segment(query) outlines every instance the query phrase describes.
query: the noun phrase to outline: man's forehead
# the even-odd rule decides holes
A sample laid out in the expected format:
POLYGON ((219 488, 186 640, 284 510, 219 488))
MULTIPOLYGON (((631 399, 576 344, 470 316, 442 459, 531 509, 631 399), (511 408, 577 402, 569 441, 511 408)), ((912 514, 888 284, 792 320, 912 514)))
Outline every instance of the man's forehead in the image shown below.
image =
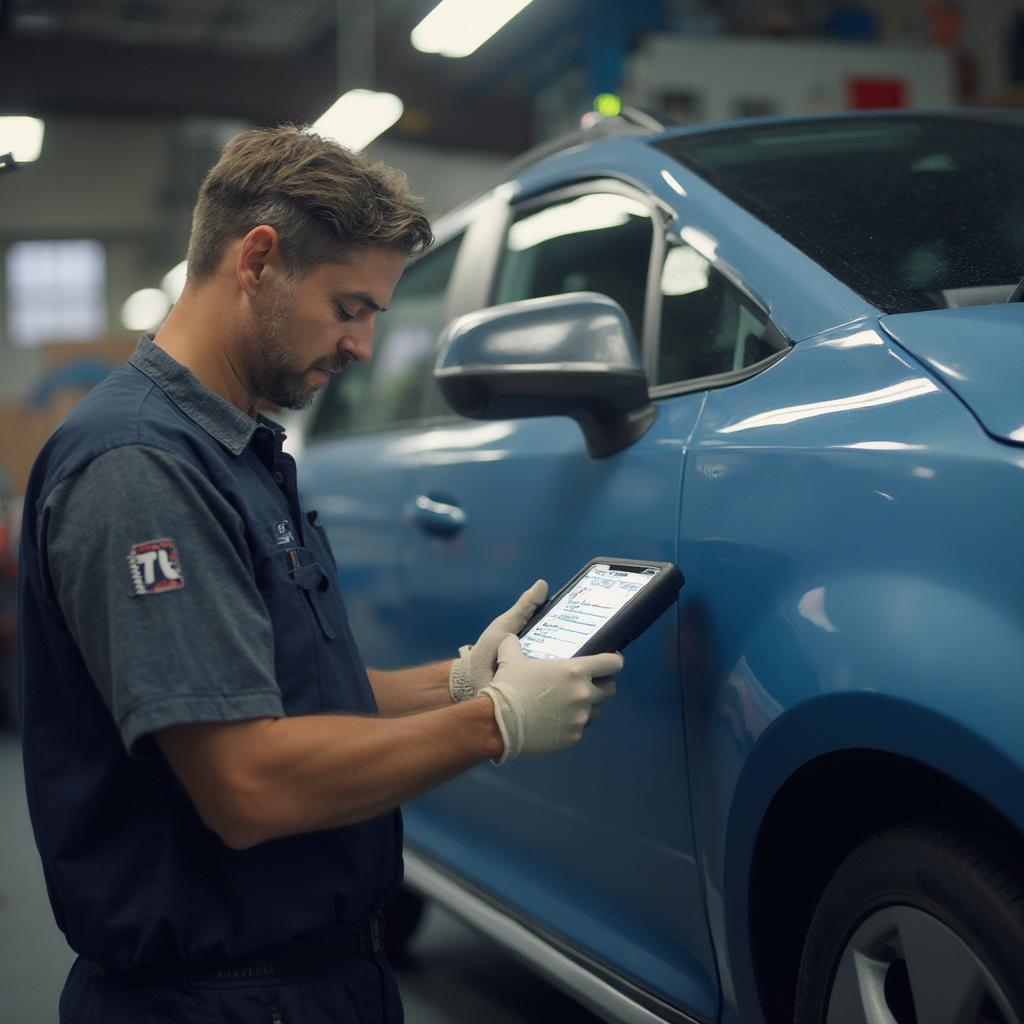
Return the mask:
POLYGON ((405 266, 407 259, 403 254, 388 249, 364 249, 353 253, 347 261, 324 264, 315 272, 333 295, 358 301, 371 308, 382 309, 390 301, 391 293, 405 266))

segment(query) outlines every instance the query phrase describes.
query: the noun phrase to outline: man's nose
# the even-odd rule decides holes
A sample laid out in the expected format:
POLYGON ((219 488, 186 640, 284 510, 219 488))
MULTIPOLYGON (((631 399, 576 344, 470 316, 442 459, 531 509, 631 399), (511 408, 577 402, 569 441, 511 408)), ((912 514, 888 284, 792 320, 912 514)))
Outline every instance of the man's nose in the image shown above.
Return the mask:
POLYGON ((348 325, 349 328, 339 344, 339 348, 354 361, 363 363, 371 360, 373 348, 373 320, 368 318, 365 322, 359 322, 348 325))

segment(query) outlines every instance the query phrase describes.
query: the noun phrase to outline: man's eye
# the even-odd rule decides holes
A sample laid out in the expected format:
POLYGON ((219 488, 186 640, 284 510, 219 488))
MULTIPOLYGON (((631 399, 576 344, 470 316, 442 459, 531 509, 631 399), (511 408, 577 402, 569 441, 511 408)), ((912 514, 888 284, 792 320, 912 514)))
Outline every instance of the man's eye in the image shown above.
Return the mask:
POLYGON ((338 319, 344 322, 350 321, 354 319, 354 316, 348 312, 343 306, 336 306, 336 312, 338 319))

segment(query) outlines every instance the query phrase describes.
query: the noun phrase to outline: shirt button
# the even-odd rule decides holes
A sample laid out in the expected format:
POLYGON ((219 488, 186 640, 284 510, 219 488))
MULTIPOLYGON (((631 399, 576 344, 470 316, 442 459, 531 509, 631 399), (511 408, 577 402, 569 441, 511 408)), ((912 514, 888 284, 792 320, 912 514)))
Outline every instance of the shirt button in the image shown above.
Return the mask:
POLYGON ((282 484, 284 481, 284 475, 279 471, 275 471, 272 476, 272 478, 276 484, 282 484))

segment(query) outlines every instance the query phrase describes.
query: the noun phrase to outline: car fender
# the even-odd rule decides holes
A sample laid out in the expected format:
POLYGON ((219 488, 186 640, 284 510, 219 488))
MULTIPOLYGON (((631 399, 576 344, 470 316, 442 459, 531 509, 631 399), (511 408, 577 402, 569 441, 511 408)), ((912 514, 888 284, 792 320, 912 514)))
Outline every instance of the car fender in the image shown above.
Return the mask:
POLYGON ((955 590, 932 579, 880 574, 847 575, 774 603, 774 611, 750 627, 731 670, 722 674, 710 697, 705 722, 696 724, 695 752, 708 754, 703 764, 692 764, 691 776, 706 792, 696 802, 698 840, 706 873, 709 916, 717 947, 728 949, 722 980, 726 1007, 732 1005, 744 1023, 758 1021, 760 1010, 748 1002, 756 988, 751 943, 751 881, 759 833, 775 798, 802 768, 837 752, 866 750, 899 756, 955 780, 1023 832, 1024 746, 1018 725, 1024 718, 1024 629, 985 593, 955 590))

